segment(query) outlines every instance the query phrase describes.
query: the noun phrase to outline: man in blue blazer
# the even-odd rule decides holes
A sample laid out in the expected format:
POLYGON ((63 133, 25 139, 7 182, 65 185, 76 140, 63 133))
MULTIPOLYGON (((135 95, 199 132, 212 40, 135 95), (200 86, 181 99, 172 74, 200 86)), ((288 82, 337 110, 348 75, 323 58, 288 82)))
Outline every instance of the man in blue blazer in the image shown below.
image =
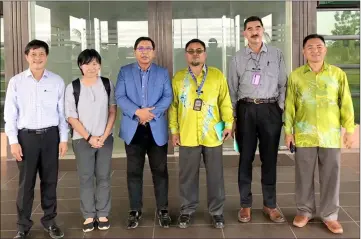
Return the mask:
POLYGON ((155 55, 155 45, 153 40, 148 37, 141 37, 136 40, 134 47, 134 54, 138 62, 121 67, 117 81, 115 95, 117 103, 122 112, 122 116, 119 135, 125 142, 125 147, 127 158, 127 182, 130 205, 130 210, 128 220, 128 229, 137 227, 142 214, 142 205, 143 171, 146 153, 148 156, 149 162, 153 178, 157 208, 157 214, 159 223, 161 227, 169 228, 171 220, 168 213, 168 175, 167 164, 168 132, 166 112, 172 101, 173 94, 168 72, 165 68, 161 67, 151 62, 155 55))

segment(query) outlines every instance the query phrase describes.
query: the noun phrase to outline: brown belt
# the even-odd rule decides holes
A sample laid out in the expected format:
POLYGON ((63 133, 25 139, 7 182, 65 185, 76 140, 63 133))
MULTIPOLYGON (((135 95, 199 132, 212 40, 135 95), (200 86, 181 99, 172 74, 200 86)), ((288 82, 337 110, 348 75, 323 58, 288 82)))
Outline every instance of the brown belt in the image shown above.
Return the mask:
POLYGON ((277 102, 277 99, 276 98, 260 99, 245 98, 241 98, 243 99, 240 99, 240 101, 248 103, 260 104, 275 103, 277 102))

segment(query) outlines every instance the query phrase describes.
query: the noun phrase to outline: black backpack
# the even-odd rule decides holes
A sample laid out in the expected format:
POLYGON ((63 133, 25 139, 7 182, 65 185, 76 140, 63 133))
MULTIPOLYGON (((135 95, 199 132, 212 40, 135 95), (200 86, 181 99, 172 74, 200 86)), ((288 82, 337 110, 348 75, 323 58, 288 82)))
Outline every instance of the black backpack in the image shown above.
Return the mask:
MULTIPOLYGON (((72 81, 73 93, 75 101, 76 109, 78 108, 78 105, 80 93, 81 87, 80 83, 80 79, 78 77, 76 80, 72 81)), ((103 84, 108 96, 108 103, 109 101, 111 88, 110 87, 110 81, 108 78, 102 77, 101 78, 103 84)), ((70 131, 72 137, 73 135, 73 129, 70 124, 70 131)))

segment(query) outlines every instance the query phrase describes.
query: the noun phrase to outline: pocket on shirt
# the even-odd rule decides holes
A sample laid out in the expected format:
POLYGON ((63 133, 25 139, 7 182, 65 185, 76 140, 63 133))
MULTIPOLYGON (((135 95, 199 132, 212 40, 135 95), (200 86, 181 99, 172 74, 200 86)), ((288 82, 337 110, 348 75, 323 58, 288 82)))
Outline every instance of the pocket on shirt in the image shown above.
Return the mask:
POLYGON ((57 107, 58 101, 58 92, 56 90, 50 89, 45 89, 44 87, 44 90, 41 90, 41 94, 40 94, 42 105, 45 107, 57 107))

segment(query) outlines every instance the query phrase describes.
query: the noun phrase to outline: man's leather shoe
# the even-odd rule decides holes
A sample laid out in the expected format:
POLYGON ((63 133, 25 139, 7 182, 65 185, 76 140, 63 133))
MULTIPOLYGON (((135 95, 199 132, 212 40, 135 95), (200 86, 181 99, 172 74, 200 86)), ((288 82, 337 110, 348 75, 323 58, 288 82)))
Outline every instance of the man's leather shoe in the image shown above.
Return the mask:
POLYGON ((269 217, 270 220, 276 223, 281 223, 285 222, 285 220, 281 213, 279 212, 277 208, 273 208, 273 209, 267 207, 263 207, 263 213, 268 217, 269 217))
POLYGON ((238 213, 238 221, 244 223, 246 223, 250 221, 251 219, 251 208, 241 208, 238 213))
POLYGON ((327 221, 324 221, 324 223, 331 232, 337 234, 341 234, 343 233, 343 229, 340 223, 336 220, 331 220, 327 221))
POLYGON ((18 231, 15 237, 13 238, 16 239, 25 239, 28 234, 28 232, 26 232, 18 231))
POLYGON ((214 227, 220 229, 224 228, 224 222, 225 224, 224 216, 222 215, 213 215, 212 218, 212 223, 214 227))
POLYGON ((302 215, 299 215, 295 216, 295 217, 293 221, 293 225, 297 227, 301 228, 307 225, 307 224, 310 219, 309 217, 302 215))
POLYGON ((60 239, 64 237, 64 234, 57 225, 55 225, 55 224, 47 228, 44 228, 45 231, 48 232, 50 237, 54 239, 60 239))

